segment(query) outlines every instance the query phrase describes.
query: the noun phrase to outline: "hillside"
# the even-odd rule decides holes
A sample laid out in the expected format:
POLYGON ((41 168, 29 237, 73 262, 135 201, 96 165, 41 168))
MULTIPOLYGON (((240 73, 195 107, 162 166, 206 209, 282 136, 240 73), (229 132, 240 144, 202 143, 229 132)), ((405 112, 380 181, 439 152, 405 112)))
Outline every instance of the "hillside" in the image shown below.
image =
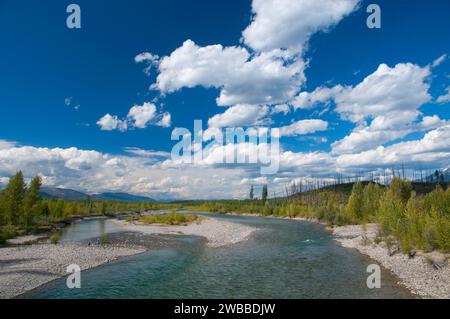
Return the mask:
POLYGON ((69 201, 81 201, 85 200, 89 197, 94 201, 104 201, 127 202, 154 202, 154 200, 147 197, 134 195, 126 193, 117 193, 109 192, 91 195, 81 192, 70 189, 56 188, 46 187, 42 187, 41 192, 41 196, 45 199, 63 199, 69 201))

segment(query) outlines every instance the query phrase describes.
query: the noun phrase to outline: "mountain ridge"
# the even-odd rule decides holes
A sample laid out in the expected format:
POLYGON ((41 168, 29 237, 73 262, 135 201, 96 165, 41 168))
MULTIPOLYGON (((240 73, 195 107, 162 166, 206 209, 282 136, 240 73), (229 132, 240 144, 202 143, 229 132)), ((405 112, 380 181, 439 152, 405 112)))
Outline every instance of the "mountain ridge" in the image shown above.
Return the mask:
POLYGON ((151 198, 143 196, 130 194, 123 192, 107 192, 96 194, 89 194, 71 189, 61 188, 46 187, 42 187, 40 193, 43 198, 48 199, 61 199, 71 201, 80 201, 88 199, 89 197, 94 201, 102 201, 129 202, 155 202, 155 200, 151 198))

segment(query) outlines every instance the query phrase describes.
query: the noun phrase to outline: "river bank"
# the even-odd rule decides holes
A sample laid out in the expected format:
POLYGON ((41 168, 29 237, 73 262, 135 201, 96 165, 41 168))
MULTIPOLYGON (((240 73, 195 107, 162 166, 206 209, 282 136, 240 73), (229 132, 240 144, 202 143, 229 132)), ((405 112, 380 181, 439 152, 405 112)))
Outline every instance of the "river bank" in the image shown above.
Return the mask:
POLYGON ((137 222, 130 222, 122 220, 114 220, 115 223, 127 231, 140 232, 146 234, 184 235, 190 235, 204 237, 207 241, 206 245, 209 247, 216 248, 234 244, 248 239, 256 230, 256 228, 251 227, 240 224, 223 221, 211 218, 205 218, 199 222, 195 222, 185 226, 152 225, 147 225, 137 222))
POLYGON ((356 249, 361 253, 368 256, 393 273, 400 279, 400 283, 407 287, 410 291, 423 298, 450 299, 450 270, 448 256, 437 252, 429 253, 417 252, 414 256, 410 256, 399 251, 395 246, 390 248, 383 242, 377 242, 378 225, 374 224, 369 224, 364 227, 360 225, 344 226, 332 228, 332 232, 338 242, 344 247, 352 249, 356 249))
POLYGON ((35 244, 23 246, 0 248, 0 298, 3 299, 13 298, 49 282, 67 275, 67 266, 74 264, 79 265, 82 270, 90 269, 113 261, 122 257, 134 255, 144 252, 145 248, 141 247, 89 246, 74 244, 35 244))

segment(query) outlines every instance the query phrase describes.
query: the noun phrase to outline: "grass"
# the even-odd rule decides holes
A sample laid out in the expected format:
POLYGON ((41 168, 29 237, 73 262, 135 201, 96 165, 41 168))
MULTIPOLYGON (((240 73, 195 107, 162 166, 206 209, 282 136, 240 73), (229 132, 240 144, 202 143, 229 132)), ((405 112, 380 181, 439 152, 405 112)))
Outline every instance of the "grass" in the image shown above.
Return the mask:
POLYGON ((187 225, 194 222, 201 220, 201 217, 194 215, 184 214, 173 212, 168 213, 170 214, 158 214, 146 215, 139 218, 139 221, 145 224, 153 224, 174 225, 187 225))

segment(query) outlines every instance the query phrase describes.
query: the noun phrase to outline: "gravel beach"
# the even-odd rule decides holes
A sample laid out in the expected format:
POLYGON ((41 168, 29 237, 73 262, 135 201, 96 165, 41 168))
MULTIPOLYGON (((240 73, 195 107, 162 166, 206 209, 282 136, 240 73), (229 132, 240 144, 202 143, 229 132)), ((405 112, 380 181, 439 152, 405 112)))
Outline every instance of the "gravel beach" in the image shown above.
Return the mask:
POLYGON ((450 269, 449 264, 444 255, 437 253, 425 254, 419 252, 412 258, 405 254, 398 252, 391 254, 385 243, 381 242, 377 244, 374 241, 378 231, 378 226, 375 224, 368 224, 365 230, 361 225, 337 227, 332 229, 337 241, 344 247, 356 249, 363 254, 368 256, 379 263, 382 266, 391 271, 401 280, 400 283, 407 287, 411 291, 423 298, 450 299, 450 269))
POLYGON ((243 241, 249 238, 256 229, 255 228, 235 223, 222 221, 211 218, 206 218, 197 223, 192 223, 186 226, 149 225, 145 225, 140 223, 130 222, 118 220, 113 221, 128 231, 140 232, 146 234, 159 234, 182 235, 191 235, 205 237, 207 241, 206 245, 209 247, 216 248, 233 244, 243 241))
POLYGON ((0 299, 12 298, 31 290, 51 281, 67 275, 66 268, 72 264, 76 264, 80 266, 81 270, 86 270, 115 260, 119 258, 144 252, 146 248, 132 248, 108 246, 102 246, 98 247, 94 246, 89 247, 75 244, 37 244, 28 246, 0 248, 0 299))

